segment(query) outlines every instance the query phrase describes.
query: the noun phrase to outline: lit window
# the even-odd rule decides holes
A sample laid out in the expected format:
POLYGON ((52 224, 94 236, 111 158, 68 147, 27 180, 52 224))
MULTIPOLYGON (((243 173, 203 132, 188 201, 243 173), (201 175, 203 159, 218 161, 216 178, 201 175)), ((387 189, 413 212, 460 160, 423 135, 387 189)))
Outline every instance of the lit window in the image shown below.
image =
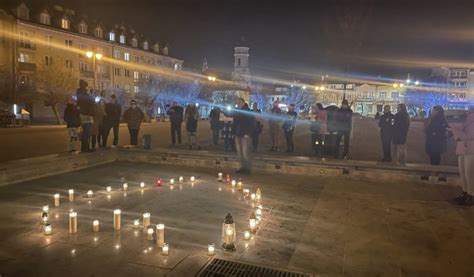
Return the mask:
POLYGON ((133 47, 137 47, 137 39, 133 38, 131 43, 133 47))
POLYGON ((109 40, 111 41, 115 41, 115 33, 114 32, 110 32, 109 35, 109 40))
POLYGON ((114 50, 114 58, 116 59, 120 59, 120 51, 118 50, 114 50))
POLYGON ((33 43, 32 45, 30 38, 29 39, 29 34, 30 33, 21 31, 20 33, 19 31, 19 46, 23 48, 33 48, 33 43))
POLYGON ((104 65, 97 65, 96 68, 98 74, 104 75, 106 73, 104 65))
POLYGON ((61 28, 65 29, 69 29, 70 27, 69 23, 70 25, 70 23, 68 19, 63 18, 62 20, 61 18, 61 28))
POLYGON ((66 58, 65 63, 66 68, 72 69, 73 67, 72 61, 71 59, 67 59, 66 58))
POLYGON ((122 35, 120 37, 120 43, 125 44, 125 37, 126 36, 122 35))
POLYGON ((134 79, 135 82, 139 81, 139 72, 138 71, 134 71, 133 75, 134 79))
POLYGON ((21 53, 19 55, 19 60, 18 60, 19 62, 28 63, 30 62, 30 58, 29 54, 21 53))
POLYGON ((174 70, 179 70, 180 68, 180 66, 177 62, 174 66, 174 70))
POLYGON ((50 46, 51 46, 52 38, 54 37, 50 36, 46 36, 45 39, 47 45, 50 46))
POLYGON ((129 61, 129 57, 130 57, 129 53, 125 52, 124 55, 124 59, 125 61, 129 61))
POLYGON ((139 92, 139 88, 136 84, 134 87, 134 93, 138 93, 139 92))
POLYGON ((95 31, 95 36, 99 38, 102 38, 103 37, 103 33, 101 28, 96 28, 95 31))
POLYGON ((147 41, 146 41, 144 42, 143 43, 143 49, 148 50, 149 49, 149 45, 147 41))
POLYGON ((65 44, 67 47, 71 47, 72 45, 72 40, 65 40, 65 44))
POLYGON ((80 62, 80 71, 84 72, 87 71, 88 71, 88 64, 84 62, 80 62))
POLYGON ((79 24, 79 32, 83 34, 87 34, 87 25, 84 24, 84 23, 80 23, 82 24, 79 24))
POLYGON ((43 13, 41 14, 40 15, 40 22, 41 24, 50 25, 50 18, 49 14, 43 13))

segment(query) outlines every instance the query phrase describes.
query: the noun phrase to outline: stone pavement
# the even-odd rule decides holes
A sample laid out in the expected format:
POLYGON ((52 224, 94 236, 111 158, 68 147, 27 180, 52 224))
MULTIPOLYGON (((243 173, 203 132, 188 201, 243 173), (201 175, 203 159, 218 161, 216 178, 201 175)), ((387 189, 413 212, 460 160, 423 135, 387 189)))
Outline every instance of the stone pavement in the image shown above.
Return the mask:
POLYGON ((216 172, 212 170, 138 163, 117 162, 46 178, 0 187, 0 276, 15 276, 193 276, 212 258, 206 255, 207 244, 212 242, 220 246, 221 224, 228 211, 235 217, 238 235, 236 252, 228 253, 218 250, 215 257, 325 276, 473 276, 474 264, 471 260, 474 255, 474 208, 458 208, 447 201, 459 193, 459 189, 451 186, 345 180, 341 178, 256 174, 244 178, 244 184, 253 192, 258 186, 262 189, 264 212, 261 229, 247 245, 241 235, 247 227, 251 205, 241 194, 216 181, 216 172), (146 211, 151 211, 153 224, 163 222, 167 227, 165 235, 171 249, 169 256, 162 256, 154 244, 147 241, 144 234, 131 226, 131 221, 146 211), (159 176, 165 180, 179 175, 196 176, 198 181, 193 188, 188 181, 181 187, 148 187, 142 194, 137 187, 142 180, 151 185, 159 176), (45 202, 50 204, 53 236, 42 235, 40 224, 41 207, 45 202), (68 235, 68 211, 71 207, 78 212, 78 234, 68 235), (122 208, 122 229, 119 233, 111 230, 114 208, 122 208), (125 176, 130 185, 126 195, 118 190, 121 176, 125 176), (78 194, 75 202, 69 203, 66 196, 68 188, 74 188, 78 194), (101 220, 101 231, 93 234, 91 222, 95 219, 101 220), (61 207, 53 207, 53 193, 61 193, 61 207), (84 194, 89 188, 96 192, 90 204, 84 194), (113 185, 114 191, 109 200, 104 190, 106 185, 113 185))

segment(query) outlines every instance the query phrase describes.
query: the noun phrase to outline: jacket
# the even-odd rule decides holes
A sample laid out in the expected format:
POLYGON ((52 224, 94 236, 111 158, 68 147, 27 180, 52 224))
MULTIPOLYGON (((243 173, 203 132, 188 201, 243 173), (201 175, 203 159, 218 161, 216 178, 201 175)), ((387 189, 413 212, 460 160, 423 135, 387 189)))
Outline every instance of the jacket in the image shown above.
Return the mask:
POLYGON ((233 117, 233 130, 236 137, 244 137, 245 135, 252 136, 255 130, 255 118, 254 116, 250 114, 250 110, 247 104, 245 104, 243 108, 234 110, 231 116, 233 117))
POLYGON ((180 106, 174 106, 176 107, 171 107, 168 109, 167 114, 172 125, 173 124, 181 124, 183 120, 183 115, 184 109, 180 106))
POLYGON ((144 119, 144 115, 143 111, 139 108, 138 107, 134 108, 129 107, 124 113, 123 116, 124 120, 127 124, 129 129, 139 129, 144 119))
POLYGON ((474 112, 471 111, 468 115, 465 122, 462 127, 458 130, 454 130, 454 135, 457 141, 456 150, 456 155, 474 155, 474 112))
POLYGON ((352 119, 353 111, 349 108, 345 108, 347 109, 340 108, 337 112, 337 132, 350 132, 352 129, 352 119))
POLYGON ((100 127, 103 124, 105 112, 105 106, 95 105, 94 110, 94 119, 92 124, 91 133, 89 134, 94 135, 99 135, 100 127))
POLYGON ((296 122, 297 116, 298 116, 296 112, 294 111, 289 111, 287 114, 287 120, 286 118, 283 124, 282 127, 285 131, 290 131, 294 130, 296 122))
POLYGON ((118 123, 120 122, 121 112, 121 106, 119 103, 115 102, 116 103, 106 103, 105 106, 105 114, 104 121, 108 123, 118 123))
POLYGON ((400 113, 395 114, 393 118, 392 125, 393 126, 392 141, 393 144, 401 145, 406 144, 407 137, 410 124, 410 119, 408 113, 402 113, 398 112, 400 113))
POLYGON ((219 130, 221 125, 220 124, 220 116, 221 110, 218 108, 213 108, 211 111, 209 116, 210 120, 211 129, 214 130, 219 130))
POLYGON ((94 115, 94 108, 95 102, 93 97, 87 93, 87 90, 79 88, 76 93, 77 99, 77 107, 80 112, 81 115, 92 116, 94 115))
POLYGON ((385 138, 389 138, 392 137, 393 133, 393 129, 392 122, 394 118, 394 115, 390 112, 386 113, 385 113, 380 117, 378 125, 380 129, 380 133, 381 137, 385 138))
POLYGON ((190 105, 190 106, 187 107, 185 111, 184 118, 187 132, 193 133, 197 131, 197 126, 199 117, 197 109, 195 106, 190 105))
POLYGON ((67 105, 64 112, 64 119, 67 125, 67 128, 76 128, 81 126, 80 115, 80 113, 76 106, 72 104, 67 104, 67 105))
POLYGON ((430 121, 428 125, 426 126, 425 131, 426 138, 425 143, 425 150, 427 154, 436 153, 443 153, 446 151, 447 147, 448 130, 449 126, 445 119, 440 117, 437 117, 430 121))

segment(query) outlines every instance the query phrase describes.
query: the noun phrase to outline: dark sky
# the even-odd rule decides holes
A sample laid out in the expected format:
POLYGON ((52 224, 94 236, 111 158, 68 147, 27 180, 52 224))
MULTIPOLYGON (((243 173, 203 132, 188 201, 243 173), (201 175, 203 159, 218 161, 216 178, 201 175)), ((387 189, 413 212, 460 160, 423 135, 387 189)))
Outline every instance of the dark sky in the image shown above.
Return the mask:
POLYGON ((86 0, 79 1, 57 0, 66 6, 110 22, 124 22, 133 26, 138 32, 142 32, 169 44, 171 55, 184 59, 186 66, 200 66, 204 57, 208 60, 210 67, 221 70, 231 70, 233 62, 233 46, 244 45, 251 47, 251 70, 255 73, 290 78, 294 75, 300 78, 311 76, 319 72, 356 72, 361 74, 380 75, 404 78, 408 72, 417 75, 427 74, 429 69, 405 66, 396 66, 393 62, 401 59, 410 61, 433 60, 468 62, 473 59, 474 22, 474 1, 368 0, 337 0, 313 1, 289 0, 285 1, 273 0, 86 0), (373 63, 380 58, 392 61, 387 64, 373 63))

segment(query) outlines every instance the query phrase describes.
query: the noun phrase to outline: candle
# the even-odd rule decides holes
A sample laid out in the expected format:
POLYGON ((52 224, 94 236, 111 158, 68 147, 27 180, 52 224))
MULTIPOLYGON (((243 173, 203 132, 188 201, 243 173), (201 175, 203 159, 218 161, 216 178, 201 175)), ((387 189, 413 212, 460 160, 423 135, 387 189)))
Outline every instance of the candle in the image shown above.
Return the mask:
POLYGON ((154 232, 153 228, 149 227, 151 228, 148 228, 147 233, 147 239, 149 240, 153 240, 153 234, 154 232))
POLYGON ((47 235, 51 235, 52 233, 52 226, 50 224, 46 224, 44 228, 44 234, 47 235))
POLYGON ((168 255, 169 253, 169 245, 166 243, 164 243, 162 247, 162 254, 164 255, 168 255))
POLYGON ((159 246, 160 247, 164 245, 164 233, 165 225, 160 223, 156 226, 157 232, 156 237, 157 235, 157 246, 159 246))
POLYGON ((236 183, 235 179, 234 181, 233 179, 231 182, 232 187, 235 187, 236 183))
POLYGON ((248 189, 243 189, 243 192, 244 196, 248 196, 250 192, 250 190, 248 189))
POLYGON ((257 198, 256 197, 255 193, 253 193, 249 196, 251 196, 251 200, 253 201, 257 198))
POLYGON ((220 172, 218 174, 218 181, 221 182, 223 181, 223 174, 224 173, 220 172))
POLYGON ((42 209, 44 213, 48 213, 49 211, 49 205, 43 205, 42 209))
POLYGON ((240 192, 242 189, 242 183, 240 180, 237 184, 237 187, 240 192))
POLYGON ((113 213, 114 213, 114 230, 120 230, 121 228, 121 210, 119 209, 115 209, 113 213))
POLYGON ((77 213, 75 212, 70 212, 69 215, 69 233, 77 233, 77 213))
POLYGON ((90 199, 93 195, 93 192, 94 191, 90 190, 87 192, 87 195, 90 199))
POLYGON ((256 220, 256 216, 254 212, 252 212, 249 219, 249 224, 250 230, 252 233, 256 233, 257 224, 256 220))
POLYGON ((244 239, 246 240, 250 240, 250 231, 246 230, 244 233, 244 239))
POLYGON ((191 176, 190 180, 191 182, 195 182, 195 177, 193 176, 191 176))
POLYGON ((215 254, 215 245, 214 243, 210 243, 209 245, 208 243, 208 255, 212 256, 213 255, 215 254))
POLYGON ((125 177, 121 177, 120 181, 121 179, 121 183, 124 183, 125 181, 125 177))
POLYGON ((60 195, 58 194, 54 194, 54 206, 57 207, 60 205, 60 195))
POLYGON ((135 219, 133 223, 134 227, 138 227, 140 223, 139 224, 139 219, 135 219))
POLYGON ((256 199, 258 203, 260 203, 262 195, 260 188, 257 188, 256 195, 256 199))
POLYGON ((158 180, 157 178, 156 185, 157 186, 161 186, 162 182, 162 180, 160 177, 158 180))
POLYGON ((181 184, 184 180, 184 177, 182 176, 179 177, 179 181, 181 184))
POLYGON ((143 216, 143 227, 144 231, 146 231, 148 226, 149 224, 150 226, 150 218, 151 214, 149 213, 144 213, 143 216))
POLYGON ((127 191, 128 187, 128 183, 123 183, 123 190, 126 191, 127 191))
POLYGON ((93 223, 93 230, 94 232, 98 232, 99 230, 99 220, 94 220, 93 223))
POLYGON ((140 188, 144 188, 145 187, 145 183, 143 182, 140 183, 140 188))
POLYGON ((257 217, 261 217, 262 215, 262 210, 259 206, 256 210, 256 215, 257 217))
POLYGON ((230 177, 230 176, 228 173, 226 176, 226 180, 227 184, 229 184, 231 180, 230 177))
POLYGON ((109 194, 112 190, 111 186, 107 186, 106 189, 106 190, 109 194))
POLYGON ((68 194, 69 192, 69 201, 72 202, 74 201, 74 190, 73 189, 69 189, 68 194))
POLYGON ((44 224, 46 224, 48 220, 48 214, 45 212, 43 212, 42 216, 42 220, 44 224))
POLYGON ((174 179, 170 179, 170 185, 174 185, 175 184, 175 180, 174 179))

